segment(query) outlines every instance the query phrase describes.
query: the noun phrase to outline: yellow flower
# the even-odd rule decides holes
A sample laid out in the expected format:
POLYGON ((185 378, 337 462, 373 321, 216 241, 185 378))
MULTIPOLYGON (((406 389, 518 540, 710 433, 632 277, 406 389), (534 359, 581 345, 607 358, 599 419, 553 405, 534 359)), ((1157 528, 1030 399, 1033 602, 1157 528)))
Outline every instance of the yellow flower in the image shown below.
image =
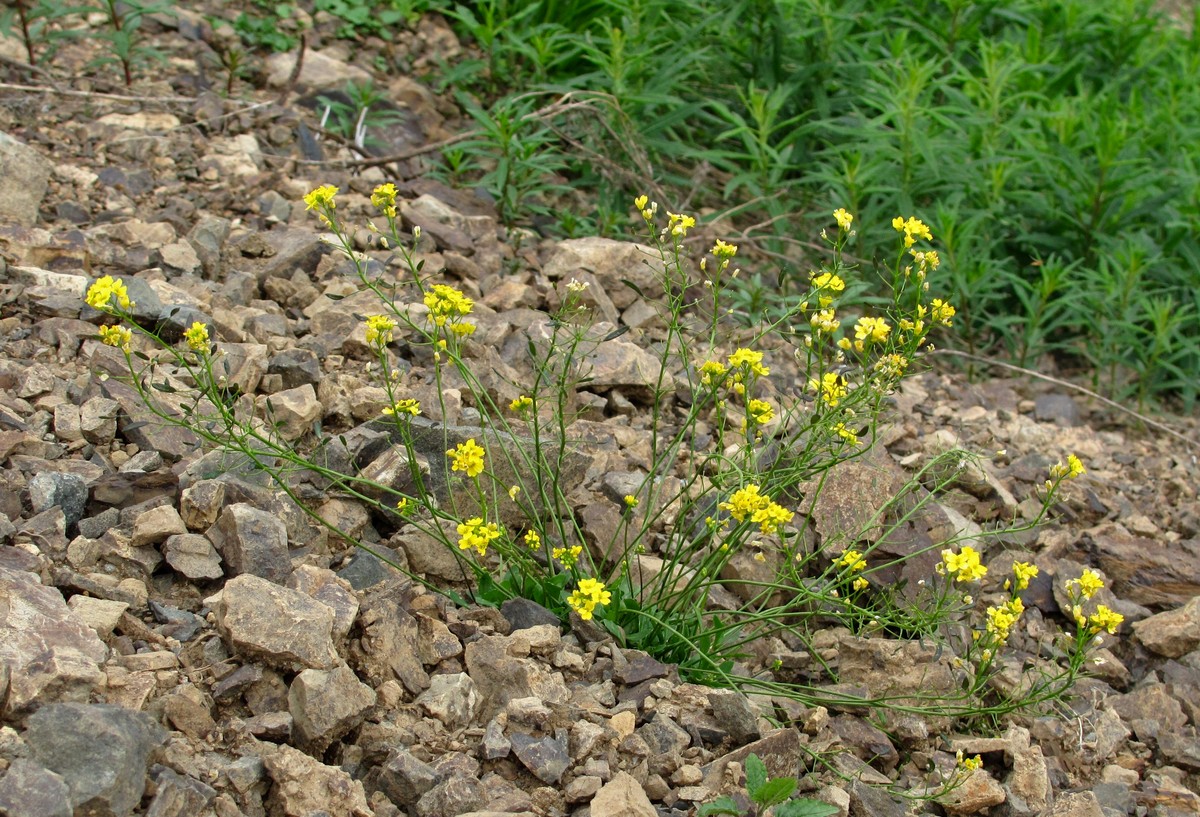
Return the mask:
POLYGON ((1030 580, 1038 575, 1038 568, 1031 564, 1017 561, 1013 565, 1013 570, 1016 581, 1016 589, 1020 591, 1028 588, 1030 580))
POLYGON ((860 576, 855 579, 852 583, 852 590, 857 591, 863 590, 870 586, 867 579, 860 576))
POLYGON ((838 329, 840 325, 840 320, 835 319, 835 310, 831 308, 824 308, 810 316, 810 323, 814 331, 820 333, 831 333, 838 329))
POLYGON ((476 478, 483 472, 485 450, 472 438, 445 453, 452 458, 452 471, 463 471, 469 478, 476 478))
POLYGON ((773 408, 767 401, 753 399, 748 402, 748 413, 750 418, 758 425, 763 425, 771 421, 775 416, 773 408))
POLYGON ((396 504, 396 509, 399 514, 406 517, 411 511, 411 501, 407 498, 401 498, 396 504))
POLYGON ((738 523, 742 522, 749 516, 768 505, 771 501, 768 497, 761 495, 759 486, 755 484, 750 484, 732 494, 729 501, 718 505, 722 510, 726 510, 738 523))
POLYGON ((859 341, 880 342, 885 341, 892 327, 882 318, 860 317, 855 326, 855 336, 859 341))
POLYGON ((535 550, 539 548, 541 544, 541 539, 539 534, 530 528, 525 534, 523 538, 524 542, 531 550, 535 550))
POLYGON ((680 238, 685 237, 689 229, 695 226, 696 222, 692 216, 680 214, 675 214, 668 212, 669 222, 668 229, 672 235, 680 238))
POLYGON ((1076 455, 1072 454, 1068 456, 1066 465, 1060 462, 1050 468, 1050 475, 1052 479, 1073 479, 1087 472, 1082 463, 1076 455))
POLYGON ((1090 599, 1100 590, 1104 588, 1104 584, 1102 579, 1098 573, 1089 569, 1084 569, 1079 578, 1070 580, 1066 583, 1069 592, 1073 587, 1078 588, 1080 595, 1085 599, 1090 599))
POLYGON ((336 208, 335 197, 339 193, 339 188, 326 184, 319 187, 304 196, 303 199, 306 205, 306 211, 316 210, 320 210, 325 208, 332 209, 336 208))
POLYGON ((511 501, 515 502, 521 491, 521 487, 518 485, 512 485, 508 490, 508 495, 511 501))
POLYGON ((958 554, 949 549, 942 550, 942 562, 940 566, 947 574, 956 577, 958 582, 973 582, 981 579, 987 574, 987 568, 981 564, 980 555, 975 549, 969 546, 964 546, 958 554))
POLYGON ((207 326, 201 322, 197 321, 192 324, 190 328, 184 332, 184 338, 190 348, 198 352, 202 352, 207 350, 210 338, 207 326))
POLYGON ((87 304, 97 310, 104 310, 110 308, 110 301, 115 297, 117 304, 123 309, 128 309, 134 305, 129 299, 126 287, 121 279, 115 279, 107 275, 96 280, 88 289, 85 298, 87 304))
POLYGON ((582 552, 582 546, 577 545, 569 548, 565 547, 552 548, 552 557, 560 562, 564 567, 569 569, 577 563, 578 559, 582 552))
POLYGON ((397 401, 394 408, 394 413, 407 414, 413 416, 419 415, 421 410, 419 401, 411 398, 397 401))
POLYGON ((397 323, 383 315, 373 315, 367 317, 365 321, 366 325, 365 334, 366 342, 371 345, 385 345, 393 341, 393 332, 397 323))
POLYGON ((701 375, 701 383, 706 386, 710 386, 714 384, 714 379, 718 379, 724 376, 727 370, 724 364, 717 361, 709 360, 700 366, 699 371, 701 375))
POLYGON ((452 321, 470 314, 473 308, 473 301, 465 296, 461 291, 447 285, 435 284, 424 295, 423 302, 430 311, 430 318, 436 326, 444 326, 448 321, 452 321))
POLYGON ((762 534, 767 535, 774 533, 783 525, 790 523, 794 517, 794 513, 773 502, 768 501, 766 505, 753 512, 750 520, 759 525, 762 534))
POLYGON ((840 375, 832 372, 824 373, 820 381, 811 377, 808 384, 809 388, 817 392, 821 400, 828 406, 832 408, 838 406, 841 400, 847 396, 849 392, 844 380, 840 375))
POLYGON ((450 325, 451 332, 460 337, 472 335, 476 330, 476 325, 469 322, 455 322, 450 325))
POLYGON ((568 598, 568 603, 580 616, 584 620, 591 620, 595 607, 609 604, 611 600, 611 593, 605 589, 604 584, 594 579, 580 579, 577 590, 573 591, 568 598))
POLYGON ((860 444, 858 436, 855 432, 850 429, 843 423, 839 422, 833 426, 832 430, 844 441, 852 445, 856 446, 860 444))
POLYGON ((390 183, 386 183, 377 186, 374 190, 371 197, 371 203, 389 218, 395 218, 396 214, 395 204, 397 195, 397 190, 394 184, 390 183))
POLYGON ((1017 605, 1010 603, 996 607, 990 607, 986 609, 987 620, 986 629, 1000 642, 1006 641, 1012 627, 1018 620, 1024 609, 1019 599, 1014 599, 1017 605))
POLYGON ((475 517, 457 525, 457 532, 460 537, 458 545, 460 549, 465 550, 473 548, 480 556, 484 556, 491 541, 500 537, 500 531, 495 523, 485 523, 481 517, 475 517))
POLYGON ((1089 618, 1089 622, 1094 632, 1098 632, 1104 630, 1111 634, 1115 634, 1118 628, 1125 618, 1122 615, 1113 611, 1103 604, 1098 604, 1095 613, 1089 618))
POLYGON ((874 371, 889 379, 899 378, 905 371, 909 362, 903 355, 893 353, 881 356, 876 362, 873 367, 874 371))
POLYGON ((947 327, 952 326, 952 319, 956 313, 956 309, 954 307, 940 299, 933 299, 930 306, 930 321, 947 327))
POLYGON ((133 338, 133 333, 123 326, 100 326, 100 342, 107 346, 113 346, 125 352, 129 352, 129 343, 133 338))
POLYGON ((759 376, 767 376, 770 372, 769 368, 762 365, 763 356, 762 352, 744 348, 738 348, 728 359, 728 363, 731 368, 747 367, 750 371, 759 376))
POLYGON ((892 222, 893 228, 900 232, 904 232, 904 246, 910 248, 914 245, 917 238, 922 238, 926 240, 932 240, 932 235, 927 225, 914 217, 910 217, 906 220, 901 217, 895 217, 892 222))
POLYGON ((832 213, 839 227, 839 229, 844 231, 849 229, 853 221, 853 216, 843 208, 839 208, 832 213))
POLYGON ((533 402, 532 398, 525 395, 521 395, 510 402, 510 410, 516 413, 520 413, 528 410, 533 407, 533 402))
POLYGON ((972 758, 964 758, 960 749, 957 754, 957 764, 966 771, 973 771, 982 767, 982 760, 979 754, 972 758))
POLYGON ((643 194, 634 199, 635 206, 639 211, 645 209, 647 205, 648 201, 648 195, 643 194))
POLYGON ((731 258, 737 254, 738 248, 736 245, 730 244, 718 239, 710 250, 710 254, 719 259, 727 259, 731 258))
POLYGON ((630 509, 636 508, 640 504, 638 498, 631 494, 623 496, 623 501, 626 507, 630 509))
POLYGON ((835 561, 835 565, 841 567, 846 567, 853 571, 862 571, 867 567, 867 563, 858 550, 845 550, 842 555, 835 561))

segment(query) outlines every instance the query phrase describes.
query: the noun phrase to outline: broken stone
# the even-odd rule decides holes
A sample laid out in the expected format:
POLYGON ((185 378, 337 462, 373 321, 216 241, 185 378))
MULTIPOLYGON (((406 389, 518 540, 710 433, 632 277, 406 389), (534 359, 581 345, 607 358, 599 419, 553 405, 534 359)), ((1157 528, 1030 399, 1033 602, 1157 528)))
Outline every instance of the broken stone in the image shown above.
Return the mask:
POLYGON ((434 675, 430 680, 430 686, 414 702, 423 707, 428 714, 452 729, 466 726, 470 724, 479 706, 479 698, 475 685, 470 676, 465 673, 434 675))
POLYGON ((286 525, 279 517, 246 503, 238 503, 225 507, 214 527, 208 531, 208 536, 224 560, 232 575, 252 574, 282 585, 291 572, 286 525))
POLYGON ((6 133, 0 131, 0 221, 9 221, 29 228, 37 222, 39 208, 48 186, 52 165, 41 153, 6 133))
POLYGON ((559 729, 554 737, 537 738, 520 733, 513 734, 510 738, 513 752, 525 767, 538 778, 549 785, 556 785, 571 763, 567 743, 567 731, 559 729))
POLYGON ((1133 623, 1132 627, 1136 638, 1152 652, 1171 658, 1178 658, 1196 649, 1200 642, 1200 596, 1196 596, 1181 608, 1157 614, 1133 623))
POLYGON ((37 762, 22 757, 12 761, 6 773, 0 780, 0 811, 13 817, 72 817, 74 813, 69 788, 61 776, 50 771, 37 762))
POLYGON ((167 563, 176 571, 188 579, 201 581, 221 579, 224 575, 219 555, 207 537, 195 534, 171 535, 163 545, 162 552, 167 563))
POLYGON ((339 768, 330 767, 287 745, 282 745, 263 754, 264 765, 274 784, 268 796, 269 809, 283 817, 312 817, 316 814, 326 814, 330 817, 373 817, 361 781, 355 780, 339 768))
POLYGON ((93 598, 81 595, 75 595, 68 602, 73 618, 94 630, 101 639, 111 635, 119 622, 123 613, 130 607, 126 602, 93 598))
POLYGON ((276 584, 251 574, 245 574, 228 581, 220 594, 205 601, 213 608, 218 627, 231 648, 249 657, 257 657, 269 664, 286 667, 297 665, 315 669, 332 669, 341 663, 331 638, 334 613, 330 608, 297 591, 276 584))
POLYGON ((657 817, 658 813, 653 806, 644 789, 631 774, 623 771, 617 773, 612 780, 599 789, 590 804, 590 817, 657 817))
POLYGON ((170 536, 186 534, 187 530, 183 520, 173 506, 163 505, 144 512, 135 520, 130 544, 134 547, 157 544, 161 543, 170 536))
POLYGON ((375 692, 368 686, 362 683, 348 666, 343 665, 331 671, 308 669, 298 674, 289 690, 288 699, 296 736, 306 743, 325 746, 340 738, 361 723, 376 701, 375 692))

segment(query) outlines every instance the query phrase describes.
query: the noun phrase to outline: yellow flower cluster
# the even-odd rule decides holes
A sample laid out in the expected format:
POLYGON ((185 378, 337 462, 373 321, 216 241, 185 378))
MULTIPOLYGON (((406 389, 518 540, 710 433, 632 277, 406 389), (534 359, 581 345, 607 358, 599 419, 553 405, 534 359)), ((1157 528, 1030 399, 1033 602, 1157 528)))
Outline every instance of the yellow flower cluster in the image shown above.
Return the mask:
POLYGON ((860 551, 850 549, 845 551, 835 562, 836 566, 850 569, 852 571, 862 571, 868 566, 860 551))
POLYGON ((864 342, 874 343, 883 342, 887 338, 892 328, 884 318, 864 317, 859 318, 855 326, 856 350, 862 352, 864 342))
POLYGON ((553 548, 551 552, 552 557, 560 562, 564 567, 569 569, 576 565, 582 552, 582 546, 577 545, 572 547, 561 547, 553 548))
POLYGON ((568 605, 578 613, 582 620, 591 620, 596 606, 603 606, 609 604, 611 600, 611 593, 605 589, 605 585, 597 580, 589 578, 580 580, 577 589, 568 596, 568 605))
POLYGON ((762 365, 763 355, 762 351, 757 351, 746 348, 738 348, 728 359, 729 367, 735 369, 745 368, 757 376, 767 376, 770 372, 769 368, 762 365))
POLYGON ((1087 472, 1078 456, 1072 454, 1068 455, 1066 464, 1059 462, 1050 468, 1050 476, 1052 480, 1073 479, 1087 472))
POLYGON ((948 327, 952 326, 952 319, 956 313, 956 309, 948 303, 945 302, 940 299, 934 299, 931 301, 929 314, 931 322, 948 327))
MULTIPOLYGON (((1037 567, 1029 563, 1017 561, 1013 565, 1013 570, 1016 590, 1020 591, 1027 589, 1032 578, 1036 577, 1039 572, 1037 567)), ((1005 585, 1006 590, 1010 588, 1011 584, 1011 580, 1006 580, 1005 585)))
POLYGON ((1090 599, 1105 586, 1099 574, 1089 569, 1084 569, 1079 578, 1068 580, 1065 585, 1069 593, 1077 592, 1084 599, 1090 599))
POLYGON ((366 318, 366 324, 365 335, 367 344, 385 346, 393 341, 393 332, 396 327, 396 322, 384 315, 373 315, 366 318))
POLYGON ((99 336, 102 343, 122 350, 126 352, 130 351, 130 346, 132 335, 131 330, 122 326, 103 326, 99 328, 99 336))
POLYGON ((810 323, 815 333, 832 333, 840 327, 841 321, 835 318, 835 310, 831 308, 824 308, 814 313, 810 318, 810 323))
POLYGON ((461 550, 473 549, 481 556, 486 555, 489 544, 500 536, 500 531, 495 523, 485 523, 481 517, 475 517, 457 525, 457 532, 460 537, 458 545, 461 550))
POLYGON ((189 347, 196 352, 203 352, 207 350, 210 337, 206 323, 196 321, 184 333, 183 337, 189 347))
POLYGON ((648 222, 652 221, 657 211, 658 207, 657 203, 653 203, 649 202, 648 197, 643 194, 634 199, 635 206, 640 212, 644 220, 648 222))
POLYGON ((749 419, 758 425, 764 425, 768 423, 773 419, 775 415, 773 407, 767 401, 756 399, 751 399, 747 407, 749 419))
POLYGON ((382 412, 387 415, 393 415, 406 414, 411 416, 415 416, 419 415, 421 410, 419 400, 409 398, 396 401, 394 407, 385 407, 382 412))
POLYGON ((889 380, 900 378, 904 373, 909 363, 908 359, 902 355, 895 353, 891 353, 882 356, 876 361, 873 367, 874 371, 889 380))
POLYGON ((813 273, 810 280, 811 284, 818 292, 818 305, 823 309, 831 305, 834 297, 845 290, 845 282, 841 277, 831 272, 813 273))
POLYGON ((835 434, 844 441, 851 445, 856 446, 861 444, 857 433, 850 429, 843 422, 839 422, 834 425, 832 429, 835 434))
POLYGON ((981 564, 980 555, 973 547, 964 546, 958 554, 948 548, 941 552, 942 561, 937 567, 938 572, 956 578, 958 582, 973 582, 981 580, 987 574, 987 568, 981 564))
POLYGON ((531 397, 525 395, 521 395, 511 401, 509 405, 510 410, 516 413, 521 413, 533 408, 533 401, 531 397))
POLYGON ((755 484, 751 484, 733 493, 728 502, 720 503, 719 508, 728 512, 739 524, 747 519, 760 526, 761 531, 765 536, 774 533, 783 525, 791 522, 795 514, 777 504, 761 493, 760 487, 755 484))
POLYGON ((640 504, 640 500, 635 496, 631 494, 628 494, 623 497, 623 501, 626 507, 630 509, 634 509, 640 504))
POLYGON ((478 477, 484 469, 484 449, 472 438, 445 453, 452 458, 452 471, 463 471, 467 476, 473 479, 478 477))
POLYGON ((849 230, 854 218, 852 215, 843 208, 839 208, 832 213, 837 223, 840 230, 845 231, 849 230))
POLYGON ((738 250, 737 245, 730 244, 718 239, 710 250, 710 254, 719 259, 726 260, 730 259, 736 255, 738 250))
POLYGON ((809 378, 808 385, 828 407, 833 408, 838 406, 842 400, 849 394, 849 390, 843 377, 834 372, 826 372, 819 381, 815 378, 809 378))
POLYGON ((335 198, 339 191, 337 187, 325 184, 320 186, 304 196, 303 200, 306 205, 306 211, 316 211, 320 222, 327 227, 333 225, 329 215, 336 207, 335 198))
POLYGON ((676 214, 668 212, 669 223, 667 228, 671 235, 680 238, 685 237, 688 231, 695 226, 696 222, 693 216, 680 214, 676 214))
POLYGON ((724 376, 727 370, 725 365, 718 361, 710 360, 702 364, 699 369, 702 385, 709 386, 714 386, 714 381, 724 376))
POLYGON ((932 235, 927 225, 913 216, 906 220, 898 215, 892 222, 893 228, 904 234, 904 241, 905 247, 911 248, 919 237, 927 240, 932 240, 932 235))
POLYGON ((126 286, 121 279, 115 279, 107 275, 96 280, 89 288, 85 297, 86 303, 93 308, 99 310, 106 310, 112 308, 112 301, 115 297, 116 304, 123 309, 129 309, 135 305, 129 298, 126 286))
POLYGON ((1017 623, 1025 608, 1020 598, 1013 598, 1004 604, 997 607, 988 607, 986 611, 987 621, 986 628, 988 633, 992 634, 998 643, 1004 643, 1007 639, 1013 626, 1017 623))
POLYGON ((1095 612, 1088 620, 1092 632, 1096 633, 1102 630, 1106 631, 1110 634, 1115 634, 1119 626, 1124 620, 1124 616, 1113 611, 1103 604, 1098 604, 1095 612))
POLYGON ((461 291, 447 285, 436 284, 430 287, 423 297, 424 304, 430 311, 430 318, 437 327, 445 327, 449 324, 449 330, 460 336, 472 334, 475 330, 474 324, 459 321, 472 312, 474 304, 472 300, 464 295, 461 291))
POLYGON ((539 534, 530 528, 524 535, 523 540, 528 548, 531 550, 537 550, 541 545, 541 539, 539 534))
POLYGON ((389 183, 379 185, 375 188, 371 196, 371 202, 376 207, 389 219, 394 219, 397 213, 395 204, 397 195, 397 190, 394 184, 389 183))

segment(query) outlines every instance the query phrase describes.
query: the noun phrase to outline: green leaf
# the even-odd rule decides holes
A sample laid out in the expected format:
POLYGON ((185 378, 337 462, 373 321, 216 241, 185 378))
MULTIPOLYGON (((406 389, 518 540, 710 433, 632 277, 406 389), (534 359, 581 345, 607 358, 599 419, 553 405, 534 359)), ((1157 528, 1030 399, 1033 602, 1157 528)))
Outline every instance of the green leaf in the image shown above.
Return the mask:
POLYGON ((697 817, 708 817, 711 815, 733 815, 736 817, 740 817, 743 813, 734 800, 727 796, 723 796, 710 803, 702 805, 696 810, 697 817))
POLYGON ((760 787, 752 796, 756 803, 763 809, 783 802, 789 798, 796 788, 796 779, 789 777, 770 779, 760 787))
POLYGON ((773 817, 831 817, 839 812, 839 808, 823 802, 806 798, 800 798, 777 806, 773 813, 773 817))
POLYGON ((748 755, 744 764, 747 781, 747 790, 750 796, 755 802, 759 802, 759 792, 767 782, 767 774, 765 765, 757 755, 752 753, 748 755))

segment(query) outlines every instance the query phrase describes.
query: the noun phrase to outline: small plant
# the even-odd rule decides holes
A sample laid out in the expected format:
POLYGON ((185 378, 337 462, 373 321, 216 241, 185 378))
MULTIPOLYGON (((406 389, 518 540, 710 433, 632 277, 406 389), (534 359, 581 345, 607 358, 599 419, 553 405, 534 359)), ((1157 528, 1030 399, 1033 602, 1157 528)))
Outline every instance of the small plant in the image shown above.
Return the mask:
POLYGON ((226 44, 218 47, 213 57, 217 65, 225 74, 224 92, 227 98, 234 95, 235 84, 238 79, 244 79, 249 73, 249 66, 247 62, 247 55, 244 50, 236 46, 226 44))
POLYGON ((838 813, 839 808, 820 801, 806 798, 791 799, 798 783, 794 777, 768 778, 766 766, 757 755, 751 753, 746 758, 744 765, 747 792, 751 805, 749 810, 742 807, 731 797, 723 796, 698 808, 696 817, 711 817, 715 815, 729 815, 735 817, 828 817, 838 813))
POLYGON ((50 59, 58 43, 73 36, 75 32, 68 30, 60 30, 53 25, 57 21, 69 16, 87 12, 89 8, 60 3, 49 0, 13 0, 0 14, 0 33, 10 37, 15 29, 24 45, 29 63, 35 66, 41 59, 50 59))
POLYGON ((92 65, 116 64, 120 66, 125 86, 132 87, 134 69, 142 67, 152 62, 164 62, 165 58, 160 51, 146 44, 141 35, 140 29, 145 16, 158 13, 170 13, 173 7, 171 0, 156 0, 152 2, 135 2, 131 0, 103 0, 101 9, 106 16, 107 28, 98 36, 108 44, 110 53, 96 58, 92 65))
POLYGON ((284 21, 289 21, 295 16, 296 8, 292 2, 273 2, 273 0, 254 0, 255 13, 241 12, 233 22, 233 28, 241 37, 244 42, 254 48, 265 48, 277 53, 290 51, 299 45, 299 37, 287 30, 284 21))
POLYGON ((341 21, 335 33, 338 38, 357 39, 368 36, 377 36, 390 41, 397 29, 414 25, 421 15, 441 4, 424 0, 340 0, 315 0, 315 10, 327 12, 341 21))
POLYGON ((349 81, 343 89, 345 100, 326 96, 317 97, 321 107, 321 127, 330 129, 339 134, 361 151, 379 144, 378 139, 370 134, 371 130, 384 128, 401 120, 402 116, 397 110, 379 105, 387 100, 376 88, 372 80, 367 80, 361 83, 349 81))

